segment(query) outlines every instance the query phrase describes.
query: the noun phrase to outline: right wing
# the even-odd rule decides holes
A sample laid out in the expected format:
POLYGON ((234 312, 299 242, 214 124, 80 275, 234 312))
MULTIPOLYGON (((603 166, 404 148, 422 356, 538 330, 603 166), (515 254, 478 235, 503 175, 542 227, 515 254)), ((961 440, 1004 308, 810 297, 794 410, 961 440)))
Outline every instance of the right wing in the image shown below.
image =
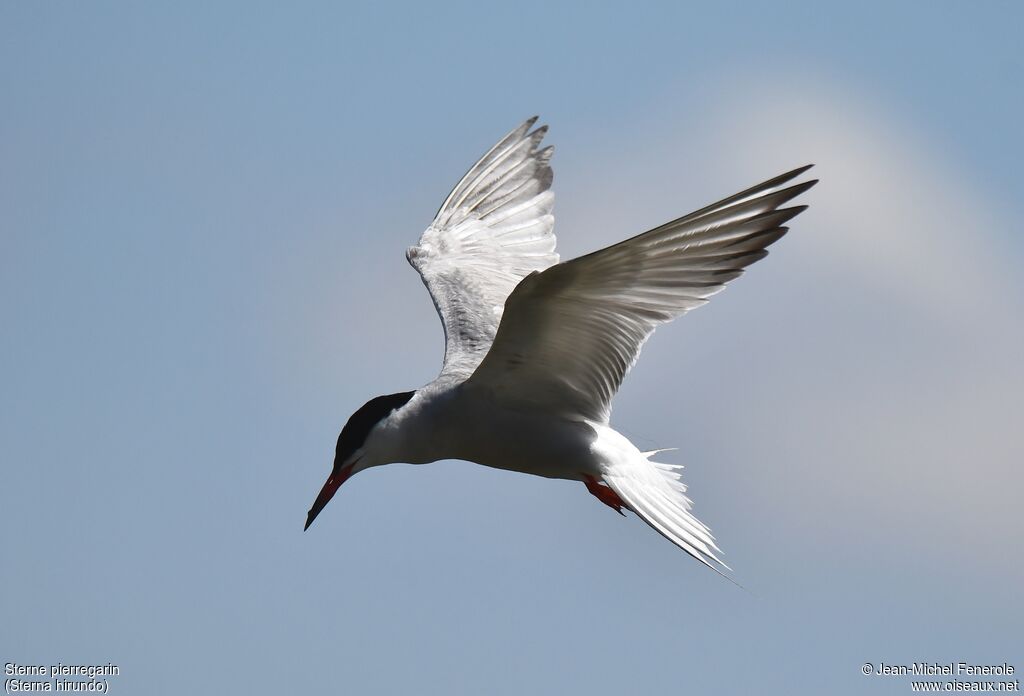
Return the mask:
POLYGON ((767 255, 766 247, 786 234, 785 223, 807 207, 779 208, 817 183, 810 181, 779 190, 780 186, 806 171, 810 166, 796 169, 712 205, 613 246, 530 275, 522 280, 506 301, 504 314, 490 350, 470 379, 471 383, 495 391, 503 400, 563 415, 607 423, 612 399, 626 373, 634 363, 645 340, 657 326, 703 304, 751 264, 767 255))
POLYGON ((547 130, 546 125, 529 132, 537 117, 531 118, 503 138, 470 169, 445 200, 429 228, 422 235, 418 244, 407 251, 407 259, 419 273, 432 298, 444 328, 446 344, 442 376, 462 380, 471 375, 491 346, 508 295, 526 275, 558 263, 553 226, 552 170, 549 165, 553 147, 537 149, 547 130))

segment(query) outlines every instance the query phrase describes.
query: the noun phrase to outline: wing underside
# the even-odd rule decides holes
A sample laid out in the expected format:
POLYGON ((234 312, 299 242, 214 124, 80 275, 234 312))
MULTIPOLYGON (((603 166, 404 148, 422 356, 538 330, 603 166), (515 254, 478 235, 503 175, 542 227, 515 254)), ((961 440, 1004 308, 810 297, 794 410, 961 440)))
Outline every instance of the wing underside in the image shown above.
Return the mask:
POLYGON ((537 117, 528 120, 504 137, 475 164, 452 190, 418 244, 407 251, 408 261, 417 269, 433 300, 444 328, 446 345, 442 377, 465 379, 473 372, 493 342, 507 297, 526 274, 548 268, 558 262, 553 231, 553 208, 551 147, 540 148, 547 126, 533 129, 537 117))

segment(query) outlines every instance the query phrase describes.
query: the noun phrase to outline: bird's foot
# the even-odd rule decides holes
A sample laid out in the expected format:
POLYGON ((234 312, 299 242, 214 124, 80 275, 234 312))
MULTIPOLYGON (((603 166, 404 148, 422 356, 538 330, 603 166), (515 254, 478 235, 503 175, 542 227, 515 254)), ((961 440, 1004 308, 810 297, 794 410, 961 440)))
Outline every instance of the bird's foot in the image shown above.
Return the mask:
POLYGON ((589 475, 585 475, 583 480, 589 492, 602 502, 610 507, 620 514, 626 516, 622 510, 625 504, 616 492, 608 486, 602 483, 596 478, 589 475))

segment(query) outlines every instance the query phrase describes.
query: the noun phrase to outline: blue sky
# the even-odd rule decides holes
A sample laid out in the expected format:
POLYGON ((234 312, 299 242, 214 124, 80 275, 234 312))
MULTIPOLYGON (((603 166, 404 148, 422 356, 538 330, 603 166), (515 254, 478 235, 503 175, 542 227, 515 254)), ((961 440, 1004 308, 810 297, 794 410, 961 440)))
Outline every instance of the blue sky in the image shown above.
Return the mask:
POLYGON ((908 693, 908 679, 861 676, 863 662, 965 661, 1021 663, 1022 404, 1022 174, 1021 9, 1018 3, 529 4, 144 4, 0 3, 0 436, 4 475, 0 655, 5 663, 118 663, 115 693, 281 693, 331 689, 353 693, 908 693), (679 446, 698 516, 712 527, 745 592, 706 571, 634 518, 621 519, 575 484, 540 480, 456 462, 377 468, 350 481, 305 535, 305 513, 329 470, 336 436, 349 414, 370 397, 426 384, 440 366, 442 335, 427 294, 403 257, 458 177, 495 139, 534 112, 552 126, 559 249, 565 259, 636 233, 807 161, 818 163, 809 209, 764 261, 706 307, 657 332, 621 391, 612 422, 643 448, 679 446))

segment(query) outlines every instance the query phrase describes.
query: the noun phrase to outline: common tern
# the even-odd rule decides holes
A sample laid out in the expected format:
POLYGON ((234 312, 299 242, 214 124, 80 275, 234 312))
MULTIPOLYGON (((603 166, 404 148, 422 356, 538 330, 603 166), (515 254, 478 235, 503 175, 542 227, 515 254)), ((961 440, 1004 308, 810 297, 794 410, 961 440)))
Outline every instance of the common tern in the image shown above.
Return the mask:
POLYGON ((535 116, 498 141, 459 181, 407 257, 429 291, 444 328, 445 352, 441 374, 424 388, 372 398, 349 418, 338 438, 332 471, 307 515, 307 529, 347 479, 369 467, 398 462, 418 464, 457 458, 496 468, 582 482, 590 493, 618 512, 629 509, 670 541, 714 570, 726 569, 709 528, 693 515, 679 465, 652 461, 653 452, 643 452, 609 425, 611 401, 653 329, 701 305, 768 253, 766 248, 787 233, 786 223, 807 206, 781 207, 818 181, 786 185, 812 166, 801 167, 610 247, 559 264, 554 233, 551 146, 540 148, 547 126, 535 128, 535 116))

